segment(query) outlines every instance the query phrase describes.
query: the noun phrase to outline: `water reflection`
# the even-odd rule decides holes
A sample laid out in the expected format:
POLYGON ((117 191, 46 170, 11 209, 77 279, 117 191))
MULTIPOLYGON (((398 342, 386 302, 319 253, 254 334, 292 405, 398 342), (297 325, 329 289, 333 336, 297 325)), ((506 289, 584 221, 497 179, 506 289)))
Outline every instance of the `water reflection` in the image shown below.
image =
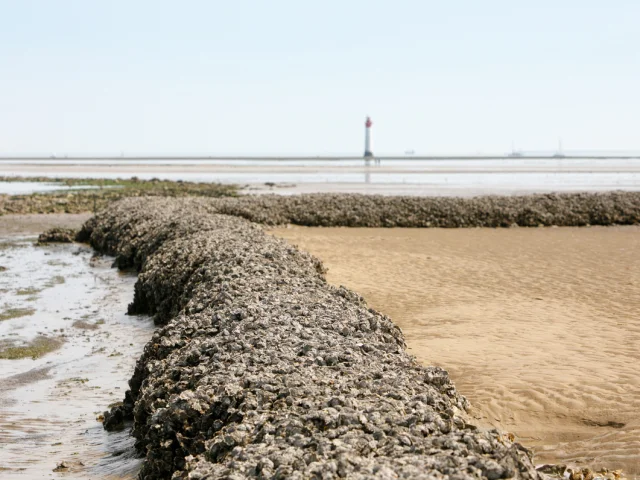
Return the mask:
MULTIPOLYGON (((42 164, 33 166, 27 162, 18 165, 0 161, 0 175, 9 175, 82 178, 129 178, 173 180, 230 183, 255 187, 266 183, 300 185, 305 192, 331 191, 330 185, 338 186, 340 191, 361 191, 364 186, 375 186, 375 190, 383 190, 382 186, 389 186, 388 190, 395 192, 405 186, 420 186, 420 195, 442 195, 457 191, 463 195, 471 191, 475 194, 500 194, 516 192, 634 190, 640 190, 640 160, 626 159, 551 158, 547 159, 516 158, 510 159, 437 160, 393 159, 378 159, 351 160, 232 160, 135 160, 110 161, 98 160, 75 161, 67 165, 42 164)), ((16 193, 16 186, 3 186, 0 182, 0 192, 16 193)), ((273 189, 278 193, 285 193, 280 189, 273 189)))

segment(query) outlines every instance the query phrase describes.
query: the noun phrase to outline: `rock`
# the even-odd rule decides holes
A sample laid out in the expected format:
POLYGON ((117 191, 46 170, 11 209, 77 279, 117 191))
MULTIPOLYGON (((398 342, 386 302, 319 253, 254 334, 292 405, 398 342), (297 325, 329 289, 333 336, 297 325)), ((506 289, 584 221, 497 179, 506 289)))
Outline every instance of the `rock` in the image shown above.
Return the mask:
POLYGON ((71 467, 64 461, 60 462, 62 463, 57 464, 57 466, 52 470, 55 472, 62 472, 66 471, 71 467))
POLYGON ((57 465, 53 470, 53 472, 61 472, 68 473, 77 472, 81 470, 86 465, 80 460, 76 460, 70 461, 63 461, 57 464, 57 465))
POLYGON ((413 197, 347 194, 314 194, 290 196, 269 195, 214 199, 212 202, 220 213, 242 217, 257 223, 272 225, 293 224, 311 226, 454 228, 487 227, 585 226, 590 225, 640 224, 640 192, 618 192, 594 193, 540 194, 521 196, 483 196, 468 198, 444 197, 413 197))
POLYGON ((566 465, 562 464, 542 464, 544 465, 536 466, 536 470, 542 473, 560 478, 562 478, 567 467, 566 465))
POLYGON ((111 411, 104 411, 102 423, 106 431, 116 431, 120 430, 124 428, 125 412, 122 406, 118 406, 111 409, 111 411))
POLYGON ((76 231, 72 229, 58 228, 53 228, 39 235, 38 240, 38 244, 57 243, 70 243, 74 242, 76 235, 76 231))

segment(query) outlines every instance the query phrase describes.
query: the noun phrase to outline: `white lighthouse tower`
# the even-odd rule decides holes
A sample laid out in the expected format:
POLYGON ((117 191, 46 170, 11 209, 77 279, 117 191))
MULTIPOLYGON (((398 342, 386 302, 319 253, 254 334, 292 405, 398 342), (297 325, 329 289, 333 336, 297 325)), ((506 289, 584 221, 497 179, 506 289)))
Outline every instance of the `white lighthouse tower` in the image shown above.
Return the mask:
POLYGON ((365 145, 364 158, 371 158, 374 156, 371 150, 371 137, 370 133, 372 124, 371 118, 367 116, 365 123, 365 145))

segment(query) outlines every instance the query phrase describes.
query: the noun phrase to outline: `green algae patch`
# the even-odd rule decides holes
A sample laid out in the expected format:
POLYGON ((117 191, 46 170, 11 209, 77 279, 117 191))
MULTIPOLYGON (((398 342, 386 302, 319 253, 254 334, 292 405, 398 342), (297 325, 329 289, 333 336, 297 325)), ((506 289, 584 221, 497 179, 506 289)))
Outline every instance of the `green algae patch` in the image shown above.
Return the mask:
POLYGON ((9 308, 0 312, 0 321, 8 320, 32 315, 35 313, 35 309, 31 308, 9 308))
POLYGON ((53 266, 57 266, 64 267, 69 266, 72 264, 63 261, 61 260, 49 260, 45 263, 48 265, 53 266))
POLYGON ((189 196, 200 197, 234 197, 238 195, 238 186, 215 183, 174 181, 154 179, 148 180, 142 180, 135 177, 123 180, 54 178, 42 177, 12 177, 0 176, 0 182, 28 181, 33 182, 58 182, 71 189, 64 191, 7 196, 0 203, 0 214, 55 213, 70 213, 95 212, 103 209, 111 203, 125 197, 158 196, 185 197, 189 196), (94 187, 89 190, 85 187, 94 187))
POLYGON ((16 294, 20 296, 32 296, 37 294, 41 292, 43 290, 41 289, 34 288, 32 287, 28 287, 30 288, 21 289, 17 290, 16 294))
POLYGON ((97 322, 95 323, 91 323, 84 320, 77 320, 71 325, 75 328, 89 330, 95 330, 99 328, 99 326, 97 322))
POLYGON ((43 336, 39 336, 25 345, 19 346, 0 345, 0 359, 10 359, 8 360, 28 358, 36 359, 56 350, 62 346, 63 341, 58 339, 43 336))
POLYGON ((66 280, 65 281, 65 277, 60 275, 57 275, 53 277, 44 285, 48 288, 52 287, 56 285, 64 284, 66 280))
POLYGON ((1 241, 0 244, 0 251, 23 248, 25 247, 25 244, 20 242, 12 241, 1 241))

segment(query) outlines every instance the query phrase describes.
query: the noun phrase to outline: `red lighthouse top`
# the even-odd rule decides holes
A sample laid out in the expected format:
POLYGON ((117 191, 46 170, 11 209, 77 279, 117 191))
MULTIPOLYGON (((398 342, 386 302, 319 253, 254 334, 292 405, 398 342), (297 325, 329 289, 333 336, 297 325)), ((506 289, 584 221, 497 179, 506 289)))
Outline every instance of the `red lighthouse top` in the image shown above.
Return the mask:
POLYGON ((366 128, 370 128, 372 126, 372 122, 369 116, 368 118, 367 116, 365 124, 366 128))

